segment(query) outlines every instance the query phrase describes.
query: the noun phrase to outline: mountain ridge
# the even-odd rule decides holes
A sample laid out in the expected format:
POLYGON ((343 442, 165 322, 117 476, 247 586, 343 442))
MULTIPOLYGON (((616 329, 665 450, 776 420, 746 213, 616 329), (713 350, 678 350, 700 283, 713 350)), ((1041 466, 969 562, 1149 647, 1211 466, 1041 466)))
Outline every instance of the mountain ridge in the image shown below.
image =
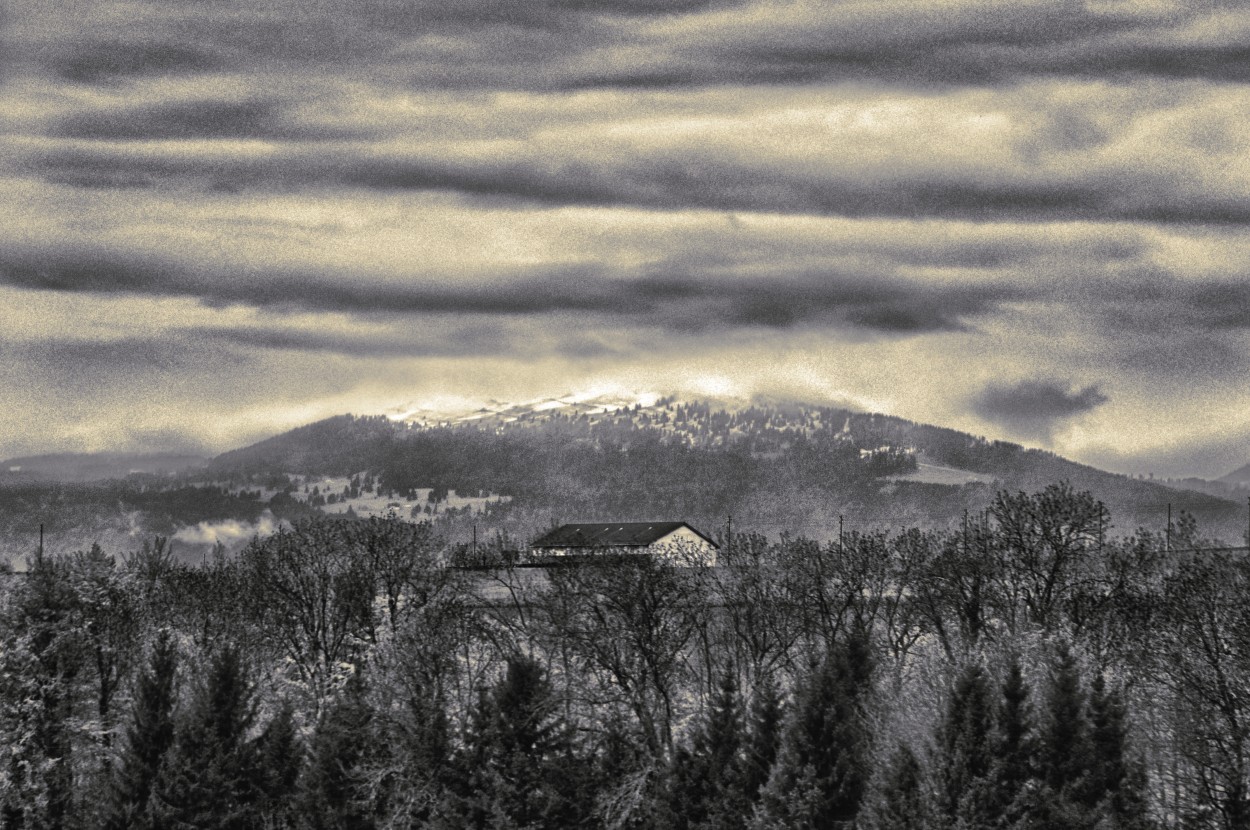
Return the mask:
POLYGON ((285 473, 348 475, 373 470, 383 486, 401 493, 416 488, 503 493, 516 497, 511 509, 566 519, 660 519, 663 508, 713 522, 733 513, 736 522, 827 532, 842 516, 854 515, 867 525, 948 524, 985 507, 996 490, 1036 490, 1063 480, 1106 501, 1121 529, 1165 524, 1169 507, 1195 513, 1204 526, 1224 533, 1244 526, 1242 507, 1223 497, 1108 472, 1040 450, 891 416, 795 402, 722 401, 608 394, 596 396, 560 396, 457 413, 408 410, 399 416, 335 416, 218 456, 206 471, 219 476, 285 473))
POLYGON ((196 454, 175 452, 103 452, 91 453, 63 452, 15 457, 0 461, 0 480, 18 478, 30 481, 88 482, 124 477, 131 474, 170 475, 207 465, 212 458, 196 454))

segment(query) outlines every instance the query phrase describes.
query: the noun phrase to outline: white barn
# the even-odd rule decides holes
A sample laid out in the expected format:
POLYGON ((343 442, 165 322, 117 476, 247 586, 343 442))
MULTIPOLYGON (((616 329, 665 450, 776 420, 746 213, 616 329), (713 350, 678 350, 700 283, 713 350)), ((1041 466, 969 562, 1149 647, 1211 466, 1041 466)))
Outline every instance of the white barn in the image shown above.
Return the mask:
POLYGON ((690 564, 715 565, 718 546, 713 540, 685 522, 618 522, 614 523, 579 523, 562 525, 548 532, 532 543, 530 550, 539 557, 583 556, 601 553, 650 554, 690 564))

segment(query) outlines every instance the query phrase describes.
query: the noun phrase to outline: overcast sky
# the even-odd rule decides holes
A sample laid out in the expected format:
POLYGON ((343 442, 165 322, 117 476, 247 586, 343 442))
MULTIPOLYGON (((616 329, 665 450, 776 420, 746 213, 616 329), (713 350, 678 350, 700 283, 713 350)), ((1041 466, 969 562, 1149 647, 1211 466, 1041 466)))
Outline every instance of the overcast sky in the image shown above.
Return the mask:
POLYGON ((534 0, 126 0, 15 0, 0 19, 0 390, 0 458, 42 451, 120 449, 221 451, 330 414, 537 397, 590 389, 789 396, 884 412, 1038 446, 1114 471, 1218 476, 1250 460, 1250 13, 1242 2, 1145 0, 797 0, 534 0))

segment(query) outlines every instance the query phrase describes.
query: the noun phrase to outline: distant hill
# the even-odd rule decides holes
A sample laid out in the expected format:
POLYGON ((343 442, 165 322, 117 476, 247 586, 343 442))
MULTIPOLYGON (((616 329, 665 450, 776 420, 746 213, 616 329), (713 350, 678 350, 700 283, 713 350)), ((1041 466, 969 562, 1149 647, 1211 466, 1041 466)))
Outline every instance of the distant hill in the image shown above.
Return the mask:
POLYGON ((210 459, 191 454, 65 453, 12 458, 0 462, 0 481, 50 481, 77 483, 124 478, 132 474, 166 475, 204 468, 210 459))
POLYGON ((1250 464, 1247 464, 1215 480, 1235 487, 1237 486, 1246 487, 1250 486, 1250 464))
POLYGON ((385 491, 410 495, 420 487, 438 493, 500 493, 513 498, 492 517, 479 517, 523 532, 553 521, 687 519, 708 530, 722 526, 731 514, 736 528, 827 536, 842 518, 853 527, 947 526, 986 508, 998 489, 1033 491, 1063 479, 1107 502, 1119 531, 1164 527, 1168 508, 1194 513, 1205 532, 1237 540, 1245 523, 1244 506, 1227 498, 1114 474, 1066 460, 1049 452, 884 415, 797 404, 656 400, 558 398, 460 413, 406 413, 404 419, 342 416, 315 423, 212 459, 204 475, 245 481, 281 473, 340 476, 370 472, 385 491))

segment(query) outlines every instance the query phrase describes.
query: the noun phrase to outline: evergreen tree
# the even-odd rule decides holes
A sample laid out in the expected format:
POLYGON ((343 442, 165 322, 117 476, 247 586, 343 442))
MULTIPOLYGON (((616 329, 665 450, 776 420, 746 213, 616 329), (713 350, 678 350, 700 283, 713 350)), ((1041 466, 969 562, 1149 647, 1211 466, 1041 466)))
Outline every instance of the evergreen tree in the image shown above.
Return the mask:
POLYGON ((70 726, 74 705, 74 690, 84 666, 86 634, 71 581, 68 560, 41 553, 29 561, 27 575, 0 606, 0 737, 0 745, 6 749, 4 774, 0 776, 0 822, 5 827, 63 827, 71 812, 73 800, 74 742, 70 726))
POLYGON ((303 752, 297 733, 293 709, 289 702, 284 702, 256 741, 258 769, 259 777, 257 783, 261 791, 261 810, 264 826, 268 828, 291 827, 295 819, 294 801, 303 752))
POLYGON ((754 822, 759 827, 828 828, 850 827, 857 816, 871 772, 869 745, 871 739, 862 708, 871 689, 873 664, 867 632, 859 628, 843 642, 835 645, 822 664, 807 676, 796 691, 794 704, 784 731, 780 751, 754 822))
POLYGON ((1091 749, 1085 695, 1076 658, 1066 645, 1061 645, 1052 665, 1045 713, 1042 719, 1036 756, 1038 785, 1023 802, 1028 827, 1089 828, 1095 826, 1097 819, 1089 794, 1091 790, 1091 749))
POLYGON ((742 792, 753 802, 758 802, 769 779, 780 746, 783 718, 783 707, 775 684, 770 676, 757 686, 747 725, 747 742, 743 759, 742 792))
POLYGON ((594 750, 591 779, 582 803, 595 803, 595 815, 607 826, 623 828, 650 828, 659 822, 653 818, 652 789, 649 765, 652 761, 644 738, 632 729, 619 712, 609 711, 594 750))
POLYGON ((261 793, 256 784, 259 774, 255 745, 246 738, 255 718, 253 692, 239 654, 229 646, 216 654, 188 709, 178 720, 175 742, 154 784, 152 804, 155 827, 192 827, 204 830, 240 830, 259 826, 261 793))
POLYGON ((311 740, 308 762, 299 786, 299 826, 313 830, 368 830, 375 825, 364 773, 365 764, 377 743, 372 727, 373 713, 366 697, 367 686, 358 671, 348 681, 337 700, 326 709, 311 740))
POLYGON ((1104 825, 1125 830, 1141 830, 1152 826, 1146 804, 1144 770, 1129 758, 1126 718, 1126 708, 1119 694, 1107 688, 1105 680, 1100 673, 1091 684, 1089 700, 1091 758, 1085 801, 1096 809, 1104 825))
POLYGON ((675 748, 663 782, 663 792, 660 796, 652 822, 658 830, 689 830, 700 825, 707 817, 708 783, 700 773, 697 756, 692 748, 680 743, 675 748))
POLYGON ((943 721, 939 726, 937 735, 939 780, 938 806, 945 819, 954 826, 982 827, 992 822, 989 774, 991 769, 993 746, 993 710, 990 698, 990 688, 984 669, 976 664, 968 664, 961 673, 956 683, 943 721))
POLYGON ((1075 657, 1067 646, 1063 645, 1059 649, 1051 674, 1051 684, 1045 728, 1041 742, 1041 770, 1044 781, 1056 792, 1074 795, 1087 786, 1085 780, 1089 772, 1089 746, 1088 723, 1085 708, 1085 695, 1081 685, 1080 671, 1075 657))
POLYGON ((1002 686, 1002 697, 997 718, 997 732, 994 739, 994 760, 992 773, 991 812, 1000 823, 1008 826, 1019 818, 1021 807, 1020 800, 1034 775, 1036 744, 1033 728, 1029 686, 1024 678, 1020 661, 1013 657, 1008 666, 1006 678, 1002 686))
POLYGON ((937 826, 931 802, 927 792, 924 773, 917 758, 910 748, 905 745, 898 748, 892 757, 870 813, 870 826, 882 830, 933 830, 937 826))
POLYGON ((150 827, 150 818, 147 814, 148 802, 163 759, 174 742, 174 709, 176 698, 177 649, 168 631, 162 631, 155 641, 148 667, 139 677, 134 699, 132 721, 126 732, 126 741, 112 784, 110 802, 102 824, 105 830, 150 827))
POLYGON ((474 713, 463 759, 468 785, 458 801, 464 827, 553 827, 574 826, 582 817, 577 797, 584 776, 575 756, 571 732, 559 713, 559 706, 542 665, 530 657, 518 656, 509 659, 504 676, 494 688, 484 692, 474 713))
POLYGON ((692 740, 690 750, 680 747, 670 766, 670 824, 675 828, 725 828, 742 827, 751 804, 743 789, 743 766, 741 756, 743 726, 741 708, 736 681, 732 673, 726 671, 692 740))
POLYGON ((389 816, 413 826, 425 826, 445 803, 454 772, 450 727, 441 694, 421 687, 407 696, 406 705, 392 709, 392 719, 387 725, 391 739, 388 743, 391 764, 397 773, 381 794, 389 816))

